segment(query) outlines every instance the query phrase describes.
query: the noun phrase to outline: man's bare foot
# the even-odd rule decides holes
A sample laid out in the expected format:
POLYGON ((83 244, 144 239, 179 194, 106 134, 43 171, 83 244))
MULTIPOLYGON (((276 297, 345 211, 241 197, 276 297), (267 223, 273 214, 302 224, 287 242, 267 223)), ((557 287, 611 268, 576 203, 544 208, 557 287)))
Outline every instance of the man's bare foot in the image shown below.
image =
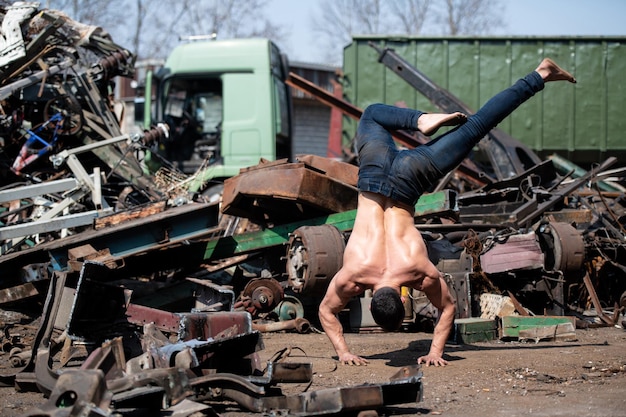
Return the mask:
POLYGON ((424 113, 418 118, 417 127, 420 132, 427 136, 433 135, 440 127, 447 126, 454 126, 462 124, 467 121, 467 117, 464 113, 458 112, 448 114, 446 113, 424 113))
POLYGON ((535 71, 540 74, 544 82, 565 80, 573 83, 577 82, 573 75, 558 66, 553 60, 549 58, 545 58, 539 65, 535 71))

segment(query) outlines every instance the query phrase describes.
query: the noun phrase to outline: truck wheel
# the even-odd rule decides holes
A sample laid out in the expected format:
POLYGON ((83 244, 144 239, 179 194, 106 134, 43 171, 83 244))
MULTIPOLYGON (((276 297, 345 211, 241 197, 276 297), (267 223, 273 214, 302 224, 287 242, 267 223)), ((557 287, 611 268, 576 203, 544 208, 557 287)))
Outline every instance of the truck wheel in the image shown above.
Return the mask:
POLYGON ((331 225, 323 225, 319 226, 304 226, 297 229, 290 236, 287 253, 287 268, 289 286, 297 293, 316 295, 323 294, 334 275, 338 272, 342 265, 345 246, 345 241, 341 232, 335 227, 331 225))

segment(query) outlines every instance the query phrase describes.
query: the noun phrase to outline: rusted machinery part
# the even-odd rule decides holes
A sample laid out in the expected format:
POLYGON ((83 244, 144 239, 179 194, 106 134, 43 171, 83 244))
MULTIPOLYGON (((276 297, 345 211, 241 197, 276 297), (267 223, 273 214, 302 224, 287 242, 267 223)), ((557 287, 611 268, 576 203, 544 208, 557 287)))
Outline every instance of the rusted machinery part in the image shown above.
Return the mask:
POLYGON ((45 104, 43 113, 45 120, 49 120, 56 114, 60 112, 63 118, 63 122, 57 132, 61 135, 67 136, 76 134, 82 129, 84 120, 81 106, 77 99, 73 95, 63 94, 50 100, 45 104))
POLYGON ((556 222, 550 222, 541 226, 539 235, 546 247, 546 252, 545 269, 550 270, 559 270, 565 274, 579 272, 583 267, 585 256, 585 246, 583 237, 580 231, 568 223, 556 222))
POLYGON ((290 295, 285 295, 283 299, 273 311, 277 315, 279 320, 283 321, 290 320, 296 318, 300 318, 304 317, 304 308, 302 304, 298 298, 290 295))
POLYGON ((92 69, 92 72, 99 73, 105 80, 109 80, 118 75, 122 75, 127 69, 132 67, 133 60, 133 56, 128 50, 120 50, 118 49, 107 56, 100 59, 97 66, 92 69))
POLYGON ((48 401, 41 406, 28 411, 23 417, 55 417, 84 415, 95 416, 110 416, 111 393, 106 388, 105 374, 100 370, 94 369, 68 369, 59 375, 48 401))
POLYGON ((158 143, 169 137, 169 128, 167 124, 163 123, 158 123, 157 125, 152 127, 148 130, 144 130, 142 139, 143 143, 148 146, 158 143))
POLYGON ((279 282, 272 278, 258 278, 250 280, 242 292, 242 299, 246 299, 249 300, 249 305, 245 308, 249 311, 256 313, 263 313, 272 311, 282 300, 284 295, 283 289, 279 282))
POLYGON ((303 334, 309 332, 311 328, 310 324, 308 320, 304 318, 295 318, 295 319, 273 322, 253 322, 252 329, 262 332, 273 332, 287 330, 294 330, 299 333, 303 334))
POLYGON ((297 229, 291 234, 288 244, 287 255, 287 268, 289 286, 297 293, 308 294, 319 294, 324 292, 332 278, 342 266, 345 243, 343 235, 334 225, 321 225, 319 226, 304 226, 297 229))

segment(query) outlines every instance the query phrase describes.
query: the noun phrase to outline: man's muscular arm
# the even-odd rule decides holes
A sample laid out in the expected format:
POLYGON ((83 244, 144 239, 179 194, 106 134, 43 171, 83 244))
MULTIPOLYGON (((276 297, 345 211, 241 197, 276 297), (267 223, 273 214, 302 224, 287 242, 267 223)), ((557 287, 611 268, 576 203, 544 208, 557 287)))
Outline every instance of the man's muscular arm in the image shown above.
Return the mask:
POLYGON ((352 296, 345 295, 337 284, 337 275, 330 283, 325 296, 320 304, 318 313, 323 329, 333 345, 341 363, 352 365, 365 365, 369 362, 367 360, 351 353, 345 339, 342 326, 337 315, 346 305, 352 296))
POLYGON ((430 350, 428 354, 419 358, 417 362, 426 364, 426 366, 434 365, 439 366, 447 365, 447 361, 442 358, 446 341, 453 324, 456 311, 456 304, 449 291, 447 284, 440 274, 439 278, 426 278, 423 286, 423 290, 431 302, 440 312, 440 316, 437 324, 435 327, 430 350))

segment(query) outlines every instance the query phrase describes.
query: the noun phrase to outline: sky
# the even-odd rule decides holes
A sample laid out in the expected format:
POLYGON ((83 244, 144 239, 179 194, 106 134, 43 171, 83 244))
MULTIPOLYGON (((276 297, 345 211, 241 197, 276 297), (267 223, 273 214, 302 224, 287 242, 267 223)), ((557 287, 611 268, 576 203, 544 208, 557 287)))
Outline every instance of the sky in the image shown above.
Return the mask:
MULTIPOLYGON (((505 28, 494 32, 490 35, 533 36, 626 36, 626 0, 502 0, 505 6, 505 28)), ((311 63, 324 63, 321 47, 316 47, 315 36, 311 28, 310 15, 319 12, 321 0, 270 0, 266 12, 273 22, 284 26, 290 35, 287 40, 280 45, 288 55, 290 60, 311 63)))

